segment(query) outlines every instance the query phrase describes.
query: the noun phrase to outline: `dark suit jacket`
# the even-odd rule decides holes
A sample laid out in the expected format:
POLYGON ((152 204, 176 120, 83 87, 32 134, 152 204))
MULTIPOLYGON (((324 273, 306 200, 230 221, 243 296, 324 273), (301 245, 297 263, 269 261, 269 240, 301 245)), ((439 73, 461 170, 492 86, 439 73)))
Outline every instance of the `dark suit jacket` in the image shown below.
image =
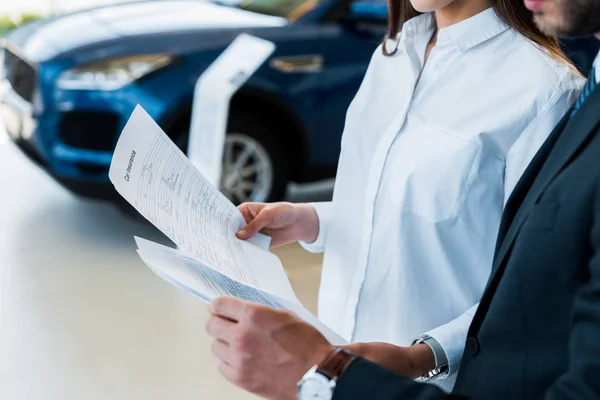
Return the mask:
POLYGON ((414 382, 361 359, 351 364, 338 383, 333 399, 495 399, 500 400, 571 399, 600 399, 600 87, 598 87, 573 117, 563 119, 540 150, 513 192, 504 212, 491 276, 469 331, 464 354, 454 391, 450 396, 431 385, 414 382))

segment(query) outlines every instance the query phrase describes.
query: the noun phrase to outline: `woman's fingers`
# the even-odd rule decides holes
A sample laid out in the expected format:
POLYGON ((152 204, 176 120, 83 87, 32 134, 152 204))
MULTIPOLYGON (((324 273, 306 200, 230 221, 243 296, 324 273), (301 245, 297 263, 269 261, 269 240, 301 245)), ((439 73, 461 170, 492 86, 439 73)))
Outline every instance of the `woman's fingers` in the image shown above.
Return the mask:
POLYGON ((267 205, 263 203, 243 203, 237 207, 241 213, 246 223, 250 223, 267 205))
POLYGON ((289 218, 294 211, 294 206, 288 203, 274 203, 270 204, 260 203, 247 203, 238 207, 240 211, 244 215, 247 225, 236 234, 239 239, 246 240, 252 238, 260 232, 272 237, 275 235, 279 236, 279 232, 282 228, 286 228, 285 224, 291 224, 294 218, 289 218))
POLYGON ((253 219, 241 230, 236 235, 241 239, 248 239, 253 237, 265 228, 273 224, 275 220, 275 210, 271 209, 264 209, 253 219))

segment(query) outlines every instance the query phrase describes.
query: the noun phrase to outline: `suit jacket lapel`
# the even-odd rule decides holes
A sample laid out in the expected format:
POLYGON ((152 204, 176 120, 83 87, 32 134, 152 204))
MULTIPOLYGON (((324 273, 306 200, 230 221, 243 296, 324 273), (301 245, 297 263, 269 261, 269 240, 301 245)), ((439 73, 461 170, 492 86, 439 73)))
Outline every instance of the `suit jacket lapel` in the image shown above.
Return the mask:
POLYGON ((536 154, 529 166, 528 166, 512 192, 505 206, 502 218, 496 245, 496 252, 494 259, 498 258, 498 254, 506 236, 508 231, 527 195, 535 178, 539 175, 541 169, 563 131, 569 120, 570 110, 561 120, 536 154))
POLYGON ((476 334, 482 323, 507 264, 506 260, 518 233, 525 221, 533 206, 539 199, 546 188, 557 175, 566 167, 600 122, 600 90, 596 90, 573 118, 569 118, 570 112, 560 122, 536 156, 515 188, 507 204, 502 221, 491 275, 489 279, 477 312, 470 327, 469 334, 476 334))
POLYGON ((594 92, 573 118, 569 118, 570 113, 561 121, 537 155, 519 182, 509 201, 502 223, 497 248, 491 280, 495 278, 500 266, 504 261, 519 231, 526 219, 532 207, 540 198, 545 190, 552 181, 570 162, 600 122, 600 89, 594 92))
POLYGON ((548 186, 557 176, 573 159, 591 136, 597 126, 600 122, 600 87, 593 92, 574 117, 571 118, 565 128, 566 134, 561 136, 557 144, 557 150, 551 153, 546 163, 546 167, 542 169, 531 190, 534 200, 537 202, 548 186))

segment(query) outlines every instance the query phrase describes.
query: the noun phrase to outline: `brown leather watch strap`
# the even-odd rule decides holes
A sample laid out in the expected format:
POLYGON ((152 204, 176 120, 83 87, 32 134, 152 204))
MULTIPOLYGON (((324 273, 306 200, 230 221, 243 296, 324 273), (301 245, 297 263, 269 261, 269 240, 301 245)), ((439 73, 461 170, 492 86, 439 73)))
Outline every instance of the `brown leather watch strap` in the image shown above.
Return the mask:
POLYGON ((338 380, 344 371, 356 357, 351 351, 338 347, 320 364, 317 367, 316 372, 331 380, 338 380))

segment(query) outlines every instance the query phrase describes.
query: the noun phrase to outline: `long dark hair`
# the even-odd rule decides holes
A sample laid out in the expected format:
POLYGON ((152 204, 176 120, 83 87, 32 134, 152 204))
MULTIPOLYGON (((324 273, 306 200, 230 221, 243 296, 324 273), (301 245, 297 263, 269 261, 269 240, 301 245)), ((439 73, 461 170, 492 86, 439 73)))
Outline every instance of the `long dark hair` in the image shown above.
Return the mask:
MULTIPOLYGON (((498 16, 507 24, 538 45, 548 50, 552 56, 571 64, 560 48, 558 40, 541 32, 533 22, 533 13, 525 7, 523 0, 494 0, 493 7, 498 16)), ((389 28, 382 47, 384 55, 389 56, 394 54, 397 50, 396 47, 392 52, 388 51, 386 46, 388 39, 397 37, 401 30, 404 23, 420 14, 414 8, 409 0, 388 0, 389 20, 389 28)))

